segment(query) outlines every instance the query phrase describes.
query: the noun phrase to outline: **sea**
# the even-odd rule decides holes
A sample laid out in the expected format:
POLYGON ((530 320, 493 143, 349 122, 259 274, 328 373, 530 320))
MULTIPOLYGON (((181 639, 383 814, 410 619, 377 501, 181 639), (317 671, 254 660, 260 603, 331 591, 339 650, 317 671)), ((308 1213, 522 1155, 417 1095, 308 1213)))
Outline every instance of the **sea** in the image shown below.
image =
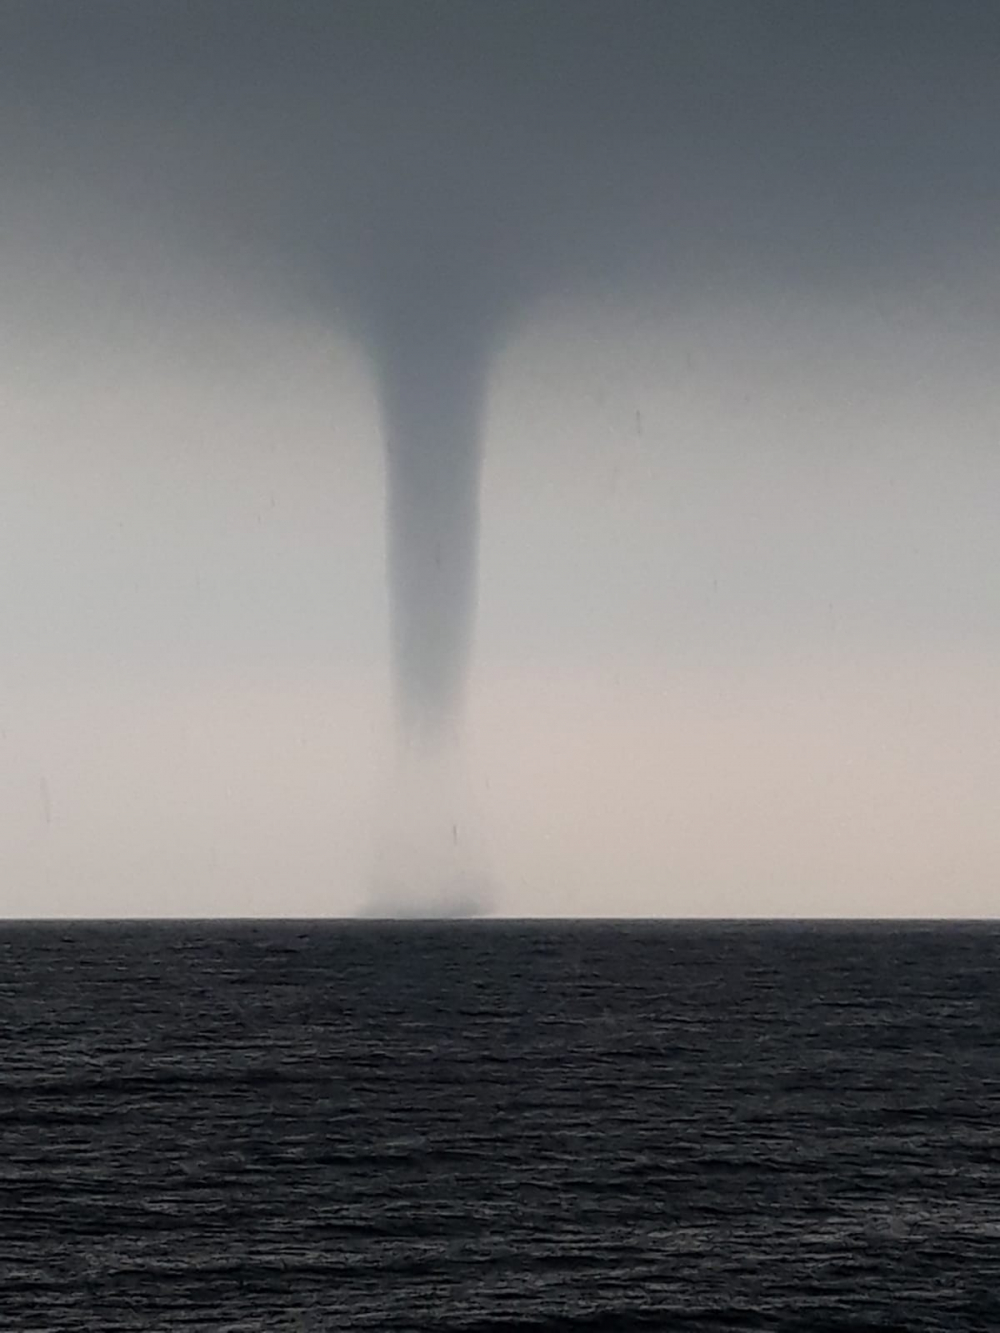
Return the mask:
POLYGON ((0 924, 0 1328, 26 1333, 204 1330, 252 1333, 370 1330, 380 1333, 663 1333, 756 1330, 795 1333, 1000 1329, 1000 925, 920 923, 300 922, 0 924))

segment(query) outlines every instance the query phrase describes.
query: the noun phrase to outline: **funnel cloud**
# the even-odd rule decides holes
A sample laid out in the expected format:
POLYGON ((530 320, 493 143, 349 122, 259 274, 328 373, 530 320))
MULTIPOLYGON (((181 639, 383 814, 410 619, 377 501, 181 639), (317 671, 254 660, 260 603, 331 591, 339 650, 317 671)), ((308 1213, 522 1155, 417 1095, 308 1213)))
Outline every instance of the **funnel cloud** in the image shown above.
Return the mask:
POLYGON ((479 915, 489 900, 485 871, 469 845, 474 826, 464 807, 458 776, 462 702, 475 616, 481 458, 488 346, 460 316, 437 301, 418 302, 387 329, 372 351, 385 437, 387 569, 393 680, 400 752, 377 843, 370 909, 378 915, 479 915))
POLYGON ((374 347, 374 362, 385 438, 387 554, 394 681, 398 721, 407 740, 440 743, 457 724, 468 661, 475 609, 480 469, 489 348, 454 314, 431 304, 416 307, 374 347))

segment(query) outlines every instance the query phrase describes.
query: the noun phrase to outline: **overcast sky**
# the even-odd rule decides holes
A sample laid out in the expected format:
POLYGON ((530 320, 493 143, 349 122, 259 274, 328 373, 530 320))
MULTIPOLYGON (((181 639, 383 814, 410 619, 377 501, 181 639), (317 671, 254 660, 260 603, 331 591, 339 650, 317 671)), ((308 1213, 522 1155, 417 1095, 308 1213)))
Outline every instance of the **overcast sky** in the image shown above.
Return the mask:
POLYGON ((478 624, 469 688, 464 757, 503 913, 543 915, 995 915, 1000 889, 1000 588, 998 336, 1000 12, 991 2, 486 4, 6 3, 0 4, 0 291, 0 610, 0 912, 10 915, 344 915, 359 906, 392 757, 379 407, 369 354, 372 320, 408 291, 442 290, 441 309, 491 324, 478 624))

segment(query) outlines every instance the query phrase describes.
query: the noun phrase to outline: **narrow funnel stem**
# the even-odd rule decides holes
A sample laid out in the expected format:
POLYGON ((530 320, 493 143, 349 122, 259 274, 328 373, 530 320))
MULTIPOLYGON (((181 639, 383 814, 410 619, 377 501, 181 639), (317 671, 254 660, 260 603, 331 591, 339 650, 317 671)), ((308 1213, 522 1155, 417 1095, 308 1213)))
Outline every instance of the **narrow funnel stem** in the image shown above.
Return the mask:
POLYGON ((379 343, 377 368, 386 446, 387 562, 394 689, 398 722, 407 741, 442 743, 459 725, 475 615, 478 547, 481 440, 486 361, 477 339, 462 339, 462 329, 449 330, 447 337, 430 327, 408 338, 379 343))

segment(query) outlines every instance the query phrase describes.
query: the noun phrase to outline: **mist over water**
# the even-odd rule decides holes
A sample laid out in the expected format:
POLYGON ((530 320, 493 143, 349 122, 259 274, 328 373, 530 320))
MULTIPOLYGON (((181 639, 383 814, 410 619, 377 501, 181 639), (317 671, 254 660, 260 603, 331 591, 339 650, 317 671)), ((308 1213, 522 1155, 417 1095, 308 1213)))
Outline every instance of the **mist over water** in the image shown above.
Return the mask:
POLYGON ((490 912, 496 895, 489 877, 485 835, 459 743, 447 740, 399 746, 395 767, 376 825, 376 840, 365 915, 384 917, 469 917, 490 912))

